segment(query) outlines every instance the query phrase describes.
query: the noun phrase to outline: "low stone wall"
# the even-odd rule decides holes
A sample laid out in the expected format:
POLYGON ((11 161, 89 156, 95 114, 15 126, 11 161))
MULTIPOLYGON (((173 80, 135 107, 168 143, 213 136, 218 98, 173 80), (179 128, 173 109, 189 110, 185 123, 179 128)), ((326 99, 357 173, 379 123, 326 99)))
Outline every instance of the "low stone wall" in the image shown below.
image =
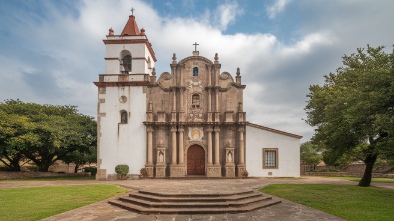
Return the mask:
MULTIPOLYGON (((341 176, 358 177, 362 177, 363 175, 363 173, 359 173, 343 172, 305 172, 305 175, 308 176, 341 176)), ((394 178, 394 174, 373 173, 372 173, 372 177, 377 178, 394 178)))
POLYGON ((20 179, 31 178, 50 177, 54 177, 73 176, 86 176, 91 174, 89 173, 80 173, 74 174, 66 173, 46 172, 36 172, 30 171, 14 172, 10 172, 0 171, 0 180, 7 180, 20 179))

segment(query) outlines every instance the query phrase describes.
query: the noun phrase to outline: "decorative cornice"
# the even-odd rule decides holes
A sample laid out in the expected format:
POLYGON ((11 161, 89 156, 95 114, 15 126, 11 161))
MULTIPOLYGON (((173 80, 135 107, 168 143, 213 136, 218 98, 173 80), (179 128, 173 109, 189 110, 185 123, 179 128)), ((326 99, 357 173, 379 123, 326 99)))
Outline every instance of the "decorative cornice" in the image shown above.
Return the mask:
POLYGON ((134 81, 132 82, 92 82, 98 87, 113 87, 130 86, 145 86, 149 85, 149 82, 147 81, 134 81))

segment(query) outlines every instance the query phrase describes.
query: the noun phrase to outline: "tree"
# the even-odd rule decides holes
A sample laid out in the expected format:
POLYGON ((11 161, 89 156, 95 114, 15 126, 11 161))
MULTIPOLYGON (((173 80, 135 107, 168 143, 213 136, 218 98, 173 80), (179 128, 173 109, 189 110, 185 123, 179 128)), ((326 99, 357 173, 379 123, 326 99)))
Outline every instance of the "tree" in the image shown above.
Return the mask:
POLYGON ((96 146, 96 123, 92 117, 78 113, 76 106, 66 106, 42 105, 31 103, 27 103, 17 100, 7 100, 3 103, 0 103, 0 112, 3 117, 1 120, 2 129, 9 132, 1 134, 0 139, 1 150, 6 150, 4 156, 15 156, 19 155, 31 160, 37 165, 39 170, 44 172, 48 171, 49 166, 58 160, 62 160, 68 153, 75 151, 85 152, 90 146, 96 146), (19 125, 13 121, 13 116, 20 120, 19 125))
POLYGON ((327 76, 324 76, 325 80, 324 86, 314 85, 309 87, 310 92, 307 96, 309 100, 305 109, 307 113, 307 118, 306 122, 310 125, 316 127, 313 142, 326 147, 336 154, 347 154, 358 148, 366 167, 364 174, 358 186, 370 186, 373 166, 379 155, 390 157, 394 156, 394 151, 393 147, 394 141, 394 53, 388 54, 383 51, 384 47, 373 48, 368 45, 367 49, 357 49, 357 53, 343 56, 343 66, 337 69, 335 73, 331 73, 327 76))
POLYGON ((80 166, 81 166, 88 163, 88 164, 95 163, 97 160, 97 151, 96 147, 92 147, 94 146, 90 147, 83 152, 79 151, 81 150, 76 150, 67 154, 66 155, 63 159, 62 159, 64 163, 71 164, 69 163, 74 163, 75 165, 74 173, 77 173, 80 166))
POLYGON ((35 139, 31 131, 34 126, 27 117, 5 112, 0 109, 0 160, 9 170, 14 171, 20 171, 20 161, 26 161, 26 159, 21 152, 20 144, 27 142, 31 139, 35 139))
POLYGON ((301 143, 300 151, 300 155, 301 159, 306 165, 310 165, 314 167, 321 162, 322 158, 322 155, 319 153, 321 152, 320 148, 316 145, 309 141, 302 144, 301 143))

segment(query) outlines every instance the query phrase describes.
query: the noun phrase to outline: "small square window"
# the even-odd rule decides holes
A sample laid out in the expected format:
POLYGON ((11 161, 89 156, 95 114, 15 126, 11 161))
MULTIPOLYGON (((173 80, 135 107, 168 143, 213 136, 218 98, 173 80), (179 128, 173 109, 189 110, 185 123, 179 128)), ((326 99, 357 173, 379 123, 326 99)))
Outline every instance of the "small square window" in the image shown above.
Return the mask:
POLYGON ((263 148, 263 169, 277 169, 278 167, 278 148, 263 148))

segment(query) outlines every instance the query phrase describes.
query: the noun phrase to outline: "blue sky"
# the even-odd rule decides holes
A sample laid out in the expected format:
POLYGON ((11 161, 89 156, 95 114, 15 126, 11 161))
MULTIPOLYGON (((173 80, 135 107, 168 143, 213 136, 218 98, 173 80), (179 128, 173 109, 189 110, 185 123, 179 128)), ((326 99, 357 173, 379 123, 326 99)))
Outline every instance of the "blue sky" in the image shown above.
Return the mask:
POLYGON ((241 70, 242 82, 247 85, 244 95, 244 108, 247 113, 247 119, 251 122, 305 136, 302 141, 307 141, 313 134, 313 129, 304 123, 302 119, 306 117, 304 109, 309 86, 313 84, 323 84, 323 75, 334 71, 342 65, 341 56, 353 53, 360 47, 385 45, 390 52, 394 43, 394 1, 388 0, 227 0, 220 1, 206 0, 103 0, 99 1, 87 0, 39 0, 35 1, 17 0, 0 0, 0 101, 18 98, 26 102, 77 105, 82 113, 96 116, 97 88, 91 83, 98 80, 98 74, 104 73, 104 60, 105 46, 102 41, 112 26, 116 34, 120 34, 131 12, 131 7, 135 8, 134 14, 140 28, 144 28, 158 59, 155 65, 158 75, 169 70, 172 54, 176 52, 178 60, 191 55, 194 48, 193 43, 198 42, 201 55, 213 60, 214 54, 218 53, 222 67, 221 71, 227 71, 234 75, 238 66, 241 70))

